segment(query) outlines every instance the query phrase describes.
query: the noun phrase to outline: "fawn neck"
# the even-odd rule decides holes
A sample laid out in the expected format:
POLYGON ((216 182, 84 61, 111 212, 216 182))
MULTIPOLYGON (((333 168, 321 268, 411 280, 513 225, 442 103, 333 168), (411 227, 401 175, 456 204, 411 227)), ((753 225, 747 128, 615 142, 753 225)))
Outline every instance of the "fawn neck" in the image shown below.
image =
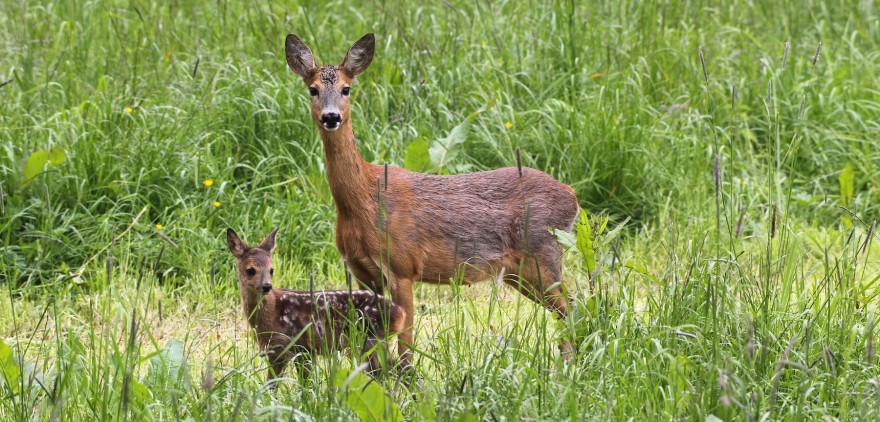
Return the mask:
POLYGON ((328 179, 330 187, 338 213, 348 216, 359 216, 372 207, 370 188, 375 189, 375 171, 370 164, 361 158, 355 140, 350 118, 345 120, 337 130, 332 132, 319 128, 324 147, 328 179))
POLYGON ((245 287, 241 287, 240 291, 243 310, 250 326, 256 329, 262 322, 262 317, 264 313, 269 312, 274 308, 275 297, 271 291, 265 295, 248 291, 245 287))

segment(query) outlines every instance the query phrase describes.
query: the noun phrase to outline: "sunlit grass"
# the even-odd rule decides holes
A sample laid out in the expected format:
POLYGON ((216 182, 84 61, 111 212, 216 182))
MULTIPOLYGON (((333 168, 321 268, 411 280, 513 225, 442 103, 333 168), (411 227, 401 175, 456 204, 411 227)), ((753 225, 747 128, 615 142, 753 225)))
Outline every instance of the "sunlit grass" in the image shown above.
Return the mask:
POLYGON ((307 382, 289 378, 273 396, 263 387, 266 367, 247 329, 223 236, 228 226, 251 238, 281 227, 276 261, 280 286, 307 290, 312 275, 318 288, 348 288, 334 240, 335 214, 324 171, 324 157, 301 84, 285 65, 282 39, 291 31, 310 43, 320 63, 335 63, 358 36, 375 31, 378 41, 375 63, 353 86, 353 120, 361 154, 371 162, 403 165, 410 141, 440 139, 478 109, 465 142, 442 172, 455 173, 515 165, 518 147, 524 164, 544 170, 573 187, 587 213, 610 215, 612 226, 629 219, 618 238, 596 239, 599 270, 591 275, 576 250, 566 255, 565 278, 576 303, 571 318, 563 324, 506 287, 490 282, 472 286, 417 286, 417 382, 406 384, 391 376, 379 380, 409 420, 469 420, 694 419, 876 419, 880 393, 874 340, 880 263, 873 222, 878 219, 880 104, 878 7, 870 2, 740 2, 708 6, 702 2, 440 2, 416 6, 399 2, 260 3, 88 1, 41 4, 0 0, 0 237, 0 333, 22 375, 17 386, 0 383, 0 420, 354 419, 332 374, 355 367, 350 355, 327 356, 307 382), (28 182, 22 172, 30 153, 63 147, 67 159, 28 182), (570 363, 560 359, 558 337, 574 334, 579 351, 570 363))

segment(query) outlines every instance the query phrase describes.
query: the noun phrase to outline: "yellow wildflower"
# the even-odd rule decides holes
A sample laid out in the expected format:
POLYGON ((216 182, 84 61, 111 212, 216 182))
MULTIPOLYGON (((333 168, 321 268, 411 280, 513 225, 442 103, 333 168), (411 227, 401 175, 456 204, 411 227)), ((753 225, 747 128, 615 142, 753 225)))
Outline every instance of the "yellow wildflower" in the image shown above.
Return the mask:
POLYGON ((156 224, 156 229, 161 231, 163 229, 163 225, 161 224, 156 224))
POLYGON ((508 120, 505 124, 505 127, 509 129, 514 125, 509 121, 508 120))
POLYGON ((218 201, 214 201, 213 204, 214 207, 219 208, 221 205, 222 204, 218 201))
POLYGON ((129 107, 127 107, 123 110, 128 114, 131 114, 133 112, 133 108, 129 107))
POLYGON ((212 179, 208 178, 210 179, 206 179, 203 181, 203 185, 206 187, 211 187, 213 184, 214 183, 213 179, 212 179))

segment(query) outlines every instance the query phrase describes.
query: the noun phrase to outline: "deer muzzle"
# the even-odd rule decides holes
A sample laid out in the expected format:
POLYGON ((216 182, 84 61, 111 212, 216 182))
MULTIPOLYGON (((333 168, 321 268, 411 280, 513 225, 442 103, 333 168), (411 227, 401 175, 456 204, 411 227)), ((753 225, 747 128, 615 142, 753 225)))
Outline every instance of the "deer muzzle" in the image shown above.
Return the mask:
POLYGON ((324 128, 329 131, 334 131, 339 128, 341 121, 341 117, 339 113, 335 111, 330 111, 322 113, 321 118, 321 123, 324 128))
POLYGON ((262 276, 257 288, 262 294, 268 294, 272 289, 272 284, 271 280, 268 276, 268 270, 262 276))

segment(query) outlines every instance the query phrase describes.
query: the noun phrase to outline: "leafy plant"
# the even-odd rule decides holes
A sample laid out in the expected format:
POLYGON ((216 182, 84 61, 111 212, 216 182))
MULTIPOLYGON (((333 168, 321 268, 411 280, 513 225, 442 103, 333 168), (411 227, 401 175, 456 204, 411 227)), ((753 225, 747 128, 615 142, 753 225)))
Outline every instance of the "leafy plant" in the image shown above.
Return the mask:
MULTIPOLYGON (((591 275, 596 270, 597 264, 595 258, 594 239, 593 230, 590 224, 589 218, 584 210, 581 210, 579 217, 575 224, 576 242, 577 250, 581 252, 588 271, 591 275)), ((603 221, 602 219, 600 225, 596 232, 596 237, 600 236, 608 221, 606 217, 603 221)))
POLYGON ((17 363, 13 355, 12 349, 0 338, 0 373, 2 373, 4 384, 14 393, 18 393, 21 387, 20 382, 21 373, 17 363))
POLYGON ((418 137, 407 146, 404 165, 409 170, 421 172, 436 172, 441 173, 448 172, 448 166, 458 154, 459 146, 466 142, 470 127, 479 115, 495 106, 494 99, 482 108, 469 114, 463 121, 451 129, 447 135, 428 144, 424 138, 418 137))
POLYGON ((167 383, 180 386, 185 388, 189 388, 190 382, 188 371, 185 359, 183 343, 175 339, 170 339, 165 344, 161 351, 150 358, 150 365, 147 373, 146 382, 152 386, 161 386, 167 383))
POLYGON ((45 171, 47 165, 52 166, 58 166, 65 162, 66 156, 65 148, 54 146, 47 150, 40 150, 31 154, 25 162, 23 170, 23 185, 27 185, 34 179, 45 171))
POLYGON ((355 412, 363 422, 403 421, 403 417, 397 405, 387 394, 381 385, 360 371, 353 371, 345 369, 339 369, 336 373, 334 383, 344 397, 349 408, 355 412))

